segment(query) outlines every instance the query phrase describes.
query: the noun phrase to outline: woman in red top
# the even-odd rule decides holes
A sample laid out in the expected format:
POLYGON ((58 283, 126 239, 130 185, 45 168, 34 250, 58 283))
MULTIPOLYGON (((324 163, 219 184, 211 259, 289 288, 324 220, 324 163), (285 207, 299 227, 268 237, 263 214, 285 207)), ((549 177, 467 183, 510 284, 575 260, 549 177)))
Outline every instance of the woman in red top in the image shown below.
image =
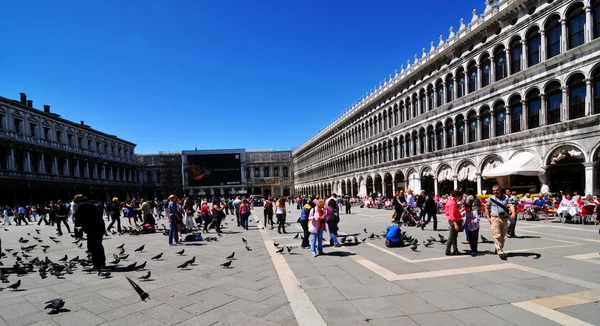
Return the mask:
POLYGON ((450 194, 445 206, 445 213, 449 223, 450 229, 448 240, 446 246, 446 255, 458 255, 462 254, 458 251, 457 242, 457 238, 459 233, 463 226, 462 222, 462 216, 458 208, 458 200, 462 195, 458 190, 453 190, 450 194), (452 246, 453 250, 452 254, 450 250, 452 246))

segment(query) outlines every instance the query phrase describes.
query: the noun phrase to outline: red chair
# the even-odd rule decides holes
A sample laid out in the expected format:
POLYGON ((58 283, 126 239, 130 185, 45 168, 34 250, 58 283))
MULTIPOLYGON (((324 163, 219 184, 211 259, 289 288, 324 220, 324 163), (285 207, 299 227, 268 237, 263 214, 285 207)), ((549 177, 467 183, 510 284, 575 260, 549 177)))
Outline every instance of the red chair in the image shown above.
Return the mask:
POLYGON ((582 224, 585 224, 585 222, 587 219, 589 217, 592 223, 594 220, 593 212, 594 214, 595 205, 591 204, 588 204, 583 206, 581 212, 577 215, 581 218, 582 224))
POLYGON ((524 218, 525 209, 525 205, 523 204, 518 204, 517 207, 517 220, 519 216, 519 215, 523 216, 523 220, 525 217, 524 218))

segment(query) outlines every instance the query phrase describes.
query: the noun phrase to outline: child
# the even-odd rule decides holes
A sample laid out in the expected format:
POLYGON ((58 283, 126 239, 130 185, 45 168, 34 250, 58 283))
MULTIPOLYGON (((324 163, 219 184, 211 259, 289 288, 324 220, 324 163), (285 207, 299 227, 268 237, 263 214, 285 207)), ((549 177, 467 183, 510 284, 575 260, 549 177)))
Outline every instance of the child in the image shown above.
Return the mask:
POLYGON ((474 210, 472 210, 472 206, 470 203, 466 203, 462 206, 464 207, 464 211, 462 212, 462 216, 465 217, 466 221, 469 243, 471 250, 471 256, 475 257, 477 254, 477 248, 479 236, 479 221, 480 219, 477 212, 474 210))

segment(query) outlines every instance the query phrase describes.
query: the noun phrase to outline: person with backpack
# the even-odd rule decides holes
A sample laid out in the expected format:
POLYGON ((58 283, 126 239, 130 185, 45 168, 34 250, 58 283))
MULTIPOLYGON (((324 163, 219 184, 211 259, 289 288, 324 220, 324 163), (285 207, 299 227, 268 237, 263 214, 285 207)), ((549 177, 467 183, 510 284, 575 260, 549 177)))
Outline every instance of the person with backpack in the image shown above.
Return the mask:
POLYGON ((311 211, 315 206, 315 205, 314 201, 310 200, 309 201, 303 200, 306 201, 301 211, 300 219, 300 223, 303 230, 303 235, 301 247, 304 249, 309 247, 309 240, 310 234, 308 224, 309 221, 308 218, 311 211))
POLYGON ((337 238, 338 226, 340 219, 338 207, 335 197, 329 199, 328 203, 327 208, 326 220, 329 231, 330 239, 330 246, 337 247, 341 246, 337 238))
POLYGON ((212 217, 210 211, 210 207, 206 199, 204 199, 201 205, 200 212, 199 212, 201 220, 202 220, 200 223, 204 222, 203 227, 203 231, 204 233, 208 233, 208 227, 212 220, 212 217))
POLYGON ((269 196, 264 202, 264 224, 265 228, 267 226, 267 222, 269 222, 271 226, 271 230, 274 229, 273 216, 273 203, 271 197, 269 196))
POLYGON ((283 197, 278 200, 277 205, 276 212, 276 216, 278 224, 278 233, 281 234, 283 228, 283 234, 287 234, 286 230, 285 229, 285 223, 287 214, 287 210, 285 204, 285 200, 283 197))
POLYGON ((246 230, 248 230, 248 220, 251 213, 250 212, 250 206, 248 201, 244 198, 241 205, 240 206, 241 226, 246 230))
POLYGON ((433 230, 437 232, 437 205, 434 198, 434 193, 430 193, 426 198, 424 202, 422 211, 424 212, 423 216, 427 215, 427 218, 423 224, 422 223, 421 228, 423 231, 426 226, 431 220, 433 217, 433 230))
POLYGON ((68 223, 68 219, 69 209, 63 202, 62 200, 58 200, 57 204, 56 213, 56 219, 57 231, 58 235, 62 235, 63 234, 61 228, 61 222, 64 224, 67 229, 68 233, 71 233, 70 227, 68 223))

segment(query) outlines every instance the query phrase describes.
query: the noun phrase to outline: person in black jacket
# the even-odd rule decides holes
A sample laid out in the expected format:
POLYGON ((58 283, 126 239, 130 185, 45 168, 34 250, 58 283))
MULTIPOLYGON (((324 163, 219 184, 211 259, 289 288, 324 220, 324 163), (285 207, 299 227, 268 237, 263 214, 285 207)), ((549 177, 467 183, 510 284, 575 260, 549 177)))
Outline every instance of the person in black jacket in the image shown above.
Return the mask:
POLYGON ((117 224, 117 229, 120 234, 121 230, 121 209, 122 207, 117 197, 113 197, 112 201, 108 206, 107 211, 108 209, 110 216, 112 220, 110 224, 108 226, 106 230, 108 231, 112 228, 114 223, 116 222, 117 224))
POLYGON ((424 208, 423 210, 426 215, 427 213, 427 220, 422 224, 421 229, 423 230, 425 227, 431 220, 433 217, 433 227, 434 231, 437 231, 437 205, 434 198, 434 194, 432 193, 426 197, 425 202, 423 206, 424 208))
POLYGON ((61 225, 61 221, 64 224, 67 229, 67 233, 71 233, 70 227, 68 223, 69 208, 64 204, 62 200, 58 200, 56 210, 56 216, 57 234, 62 235, 61 225))
POLYGON ((87 248, 91 255, 94 268, 99 271, 105 264, 105 252, 102 244, 103 236, 105 233, 105 226, 103 216, 103 207, 100 205, 96 205, 88 200, 84 195, 80 194, 74 197, 73 201, 74 205, 73 209, 75 220, 75 228, 87 234, 87 248))

